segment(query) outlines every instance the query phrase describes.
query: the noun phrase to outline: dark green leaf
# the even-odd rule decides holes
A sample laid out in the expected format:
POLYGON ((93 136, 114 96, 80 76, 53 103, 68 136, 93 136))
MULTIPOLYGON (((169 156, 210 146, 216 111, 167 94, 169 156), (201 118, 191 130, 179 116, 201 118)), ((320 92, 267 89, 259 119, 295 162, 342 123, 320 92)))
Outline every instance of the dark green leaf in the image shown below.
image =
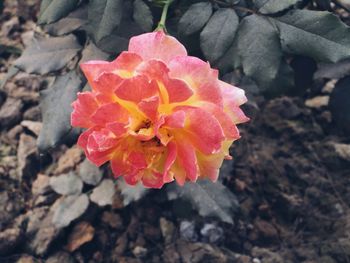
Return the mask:
POLYGON ((200 45, 203 52, 205 56, 209 61, 213 63, 216 61, 225 53, 232 43, 239 23, 238 18, 234 10, 229 8, 220 9, 214 13, 204 28, 200 35, 200 45))
POLYGON ((182 188, 175 183, 171 184, 168 189, 168 195, 169 199, 183 198, 191 203, 193 207, 197 210, 200 215, 204 217, 214 217, 218 218, 224 222, 233 224, 232 216, 234 212, 238 209, 239 205, 238 201, 235 195, 231 192, 223 185, 219 182, 213 183, 207 180, 201 180, 195 183, 186 183, 182 188))
POLYGON ((294 77, 294 72, 292 68, 283 60, 282 60, 276 77, 273 81, 271 85, 265 91, 265 95, 268 97, 274 97, 279 96, 283 94, 294 94, 298 92, 295 88, 294 77))
POLYGON ((201 2, 191 5, 189 8, 181 18, 178 25, 178 29, 180 34, 186 35, 190 35, 201 30, 208 21, 212 14, 212 6, 210 2, 201 2))
POLYGON ((38 146, 41 151, 45 151, 59 143, 65 135, 66 136, 71 130, 70 119, 70 115, 72 111, 71 103, 76 99, 77 94, 82 88, 84 84, 73 70, 71 73, 62 76, 58 76, 51 87, 41 92, 40 97, 40 107, 42 114, 43 122, 43 126, 38 138, 38 146))
POLYGON ((135 0, 134 3, 134 7, 133 18, 140 27, 146 32, 151 31, 153 27, 153 18, 152 13, 149 7, 141 0, 135 0))
POLYGON ((260 13, 265 14, 271 14, 280 12, 296 4, 302 0, 254 0, 254 3, 260 13))
POLYGON ((66 17, 60 20, 55 23, 51 24, 45 26, 45 30, 51 35, 56 36, 60 36, 68 34, 79 29, 88 22, 87 17, 87 6, 85 5, 84 7, 80 7, 76 10, 71 13, 66 17))
POLYGON ((252 15, 244 18, 240 24, 237 36, 238 53, 241 58, 244 73, 258 83, 259 87, 263 89, 269 88, 271 86, 277 75, 279 70, 282 56, 282 52, 277 32, 273 25, 267 20, 269 19, 256 15, 252 15))
POLYGON ((119 25, 121 21, 123 12, 123 0, 90 0, 88 6, 89 31, 96 43, 102 39, 110 35, 119 25))
POLYGON ((340 21, 338 17, 328 12, 324 12, 305 10, 294 10, 283 16, 275 18, 275 22, 280 32, 280 36, 283 49, 287 52, 311 57, 319 61, 325 61, 336 62, 350 56, 350 28, 340 21))
POLYGON ((53 223, 54 223, 56 227, 60 228, 68 226, 72 221, 78 218, 85 212, 89 205, 89 200, 86 194, 83 194, 78 196, 76 195, 68 196, 61 200, 61 201, 57 208, 54 212, 53 217, 53 223))
POLYGON ((25 49, 21 57, 17 59, 14 63, 15 66, 24 71, 28 73, 45 74, 62 69, 78 52, 81 48, 75 37, 73 35, 69 35, 64 37, 60 37, 43 39, 34 39, 31 45, 25 49))
POLYGON ((319 7, 324 10, 328 10, 330 11, 332 10, 331 5, 331 0, 316 0, 316 2, 318 6, 319 7))
POLYGON ((47 24, 55 22, 69 14, 77 5, 79 2, 79 0, 42 0, 40 8, 39 20, 38 23, 41 24, 47 24))

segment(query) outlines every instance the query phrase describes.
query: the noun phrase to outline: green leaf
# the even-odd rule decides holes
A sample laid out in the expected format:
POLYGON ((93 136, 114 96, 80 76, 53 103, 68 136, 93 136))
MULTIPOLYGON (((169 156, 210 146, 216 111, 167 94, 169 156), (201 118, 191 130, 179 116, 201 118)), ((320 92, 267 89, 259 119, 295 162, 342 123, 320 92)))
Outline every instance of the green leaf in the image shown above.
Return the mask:
POLYGON ((179 33, 185 35, 190 35, 197 32, 201 30, 208 21, 212 14, 212 6, 210 2, 201 2, 191 5, 189 8, 180 19, 178 26, 179 33))
POLYGON ((308 56, 313 58, 318 61, 335 62, 345 58, 350 57, 350 28, 340 21, 338 17, 328 12, 324 12, 305 10, 294 10, 283 16, 275 18, 274 21, 280 33, 280 38, 284 51, 289 53, 308 56))
POLYGON ((55 22, 69 14, 78 4, 80 0, 42 0, 40 8, 40 11, 38 23, 41 24, 47 24, 55 22))
POLYGON ((121 21, 123 12, 123 0, 90 0, 88 4, 88 8, 89 32, 92 36, 96 43, 108 36, 118 27, 121 21))
POLYGON ((76 73, 73 71, 68 74, 57 77, 51 87, 45 90, 40 93, 40 105, 43 121, 43 126, 38 138, 38 146, 41 151, 45 151, 55 146, 70 132, 72 128, 70 124, 70 117, 72 110, 71 103, 76 99, 77 93, 81 90, 84 85, 76 73))
POLYGON ((260 13, 265 14, 271 14, 280 12, 287 9, 301 1, 302 0, 254 0, 254 3, 260 13))
POLYGON ((45 74, 62 69, 73 57, 77 55, 78 51, 82 48, 79 44, 76 39, 73 35, 69 35, 64 37, 46 38, 38 39, 34 38, 32 44, 26 48, 21 56, 13 63, 16 67, 28 73, 45 74))
POLYGON ((266 89, 270 87, 278 74, 282 57, 282 52, 277 32, 274 26, 267 18, 256 15, 252 15, 244 18, 239 27, 237 34, 237 43, 238 49, 237 51, 241 59, 244 73, 258 83, 259 87, 263 89, 266 89))
POLYGON ((214 13, 203 30, 200 34, 200 45, 203 52, 205 56, 209 61, 213 63, 221 57, 230 46, 232 43, 239 23, 238 18, 234 10, 229 8, 220 9, 214 13))
POLYGON ((232 216, 234 212, 238 209, 239 205, 238 201, 235 195, 231 192, 223 185, 219 182, 214 183, 207 180, 201 180, 195 183, 187 183, 181 187, 174 183, 170 185, 167 189, 168 198, 171 200, 178 198, 184 199, 190 202, 200 215, 204 217, 214 217, 218 218, 224 222, 228 223, 233 224, 232 216))
POLYGON ((152 13, 149 7, 141 0, 135 0, 133 6, 134 4, 134 7, 133 18, 140 27, 146 32, 151 31, 153 27, 153 18, 152 13))

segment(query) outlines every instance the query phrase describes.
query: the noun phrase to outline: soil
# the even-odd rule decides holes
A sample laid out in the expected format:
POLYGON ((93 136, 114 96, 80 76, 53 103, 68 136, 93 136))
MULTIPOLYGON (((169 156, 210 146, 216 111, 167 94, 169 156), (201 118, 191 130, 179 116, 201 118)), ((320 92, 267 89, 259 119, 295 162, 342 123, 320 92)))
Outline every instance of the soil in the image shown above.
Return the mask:
MULTIPOLYGON (((22 263, 43 262, 163 262, 176 263, 180 262, 295 263, 350 263, 350 138, 337 129, 327 105, 330 90, 335 81, 326 84, 326 88, 315 90, 301 97, 282 97, 269 100, 256 96, 245 108, 251 118, 250 122, 240 126, 242 137, 230 150, 235 159, 226 163, 221 175, 224 183, 238 198, 240 207, 234 216, 234 224, 227 224, 211 218, 203 218, 194 213, 188 214, 179 212, 174 202, 160 201, 158 193, 153 193, 137 202, 124 207, 120 193, 116 194, 113 204, 101 208, 91 204, 87 211, 66 228, 58 229, 52 226, 52 213, 61 197, 49 187, 50 177, 77 171, 84 161, 83 153, 74 146, 61 146, 45 154, 39 154, 36 147, 36 139, 41 126, 39 103, 39 91, 46 87, 46 81, 36 76, 19 73, 9 81, 0 91, 0 262, 18 262, 22 263)), ((0 43, 23 49, 33 35, 38 5, 37 1, 7 1, 0 22, 1 28, 0 43)), ((18 56, 15 51, 5 49, 0 56, 0 77, 4 78, 13 60, 18 56)))

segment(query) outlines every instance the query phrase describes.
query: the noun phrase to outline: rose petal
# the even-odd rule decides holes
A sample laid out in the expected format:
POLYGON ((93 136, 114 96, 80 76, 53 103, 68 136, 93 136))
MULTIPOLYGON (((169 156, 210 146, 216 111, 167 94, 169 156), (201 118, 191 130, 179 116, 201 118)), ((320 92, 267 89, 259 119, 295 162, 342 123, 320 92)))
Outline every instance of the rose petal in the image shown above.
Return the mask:
POLYGON ((130 39, 129 46, 128 50, 137 54, 141 56, 145 60, 157 59, 161 60, 165 63, 167 63, 172 59, 177 56, 186 56, 187 52, 185 48, 178 40, 173 37, 166 35, 162 30, 157 32, 148 33, 133 37, 130 39))
POLYGON ((195 152, 195 150, 191 144, 185 140, 178 140, 176 141, 177 151, 177 160, 186 173, 186 177, 191 181, 194 182, 197 180, 198 176, 198 172, 197 160, 195 152))
POLYGON ((128 111, 126 110, 121 106, 117 103, 111 103, 103 105, 97 109, 95 113, 91 116, 91 120, 97 125, 103 126, 107 124, 107 123, 111 123, 118 122, 123 123, 127 122, 129 115, 128 111))
POLYGON ((98 106, 94 94, 91 92, 85 92, 83 93, 78 93, 77 98, 77 100, 72 103, 73 111, 71 115, 71 122, 72 126, 84 128, 88 128, 92 126, 94 124, 91 120, 91 116, 96 110, 98 106))
POLYGON ((115 90, 115 94, 121 99, 138 103, 142 100, 153 96, 157 94, 158 94, 158 89, 157 85, 155 81, 151 81, 149 82, 148 80, 145 76, 139 75, 132 78, 126 80, 115 90))

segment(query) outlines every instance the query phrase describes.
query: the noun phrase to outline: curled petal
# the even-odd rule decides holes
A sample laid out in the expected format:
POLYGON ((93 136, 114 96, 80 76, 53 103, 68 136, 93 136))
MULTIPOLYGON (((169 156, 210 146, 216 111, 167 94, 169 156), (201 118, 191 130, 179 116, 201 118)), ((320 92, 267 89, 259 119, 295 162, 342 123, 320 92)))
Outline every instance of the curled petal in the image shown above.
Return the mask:
POLYGON ((164 182, 168 183, 169 182, 173 181, 173 177, 172 173, 169 172, 176 159, 177 155, 177 146, 175 142, 169 142, 167 146, 167 157, 164 165, 164 169, 163 174, 164 182))
POLYGON ((113 73, 117 73, 120 77, 125 78, 129 78, 134 76, 134 72, 138 65, 142 63, 142 58, 138 55, 134 53, 124 51, 112 62, 114 66, 113 71, 113 73))
POLYGON ((159 99, 160 98, 156 96, 151 98, 142 100, 138 105, 139 108, 151 121, 156 122, 158 114, 159 99))
POLYGON ((158 31, 156 32, 148 33, 133 37, 130 39, 129 46, 128 50, 137 54, 141 56, 145 60, 157 59, 161 60, 166 63, 167 63, 172 59, 177 56, 186 56, 187 52, 184 46, 177 40, 173 37, 167 35, 162 31, 158 31))
POLYGON ((71 115, 71 122, 72 126, 74 126, 84 128, 88 128, 92 126, 93 124, 91 120, 91 115, 97 110, 98 106, 94 94, 91 92, 85 92, 83 93, 78 93, 77 100, 72 103, 73 111, 71 115))

